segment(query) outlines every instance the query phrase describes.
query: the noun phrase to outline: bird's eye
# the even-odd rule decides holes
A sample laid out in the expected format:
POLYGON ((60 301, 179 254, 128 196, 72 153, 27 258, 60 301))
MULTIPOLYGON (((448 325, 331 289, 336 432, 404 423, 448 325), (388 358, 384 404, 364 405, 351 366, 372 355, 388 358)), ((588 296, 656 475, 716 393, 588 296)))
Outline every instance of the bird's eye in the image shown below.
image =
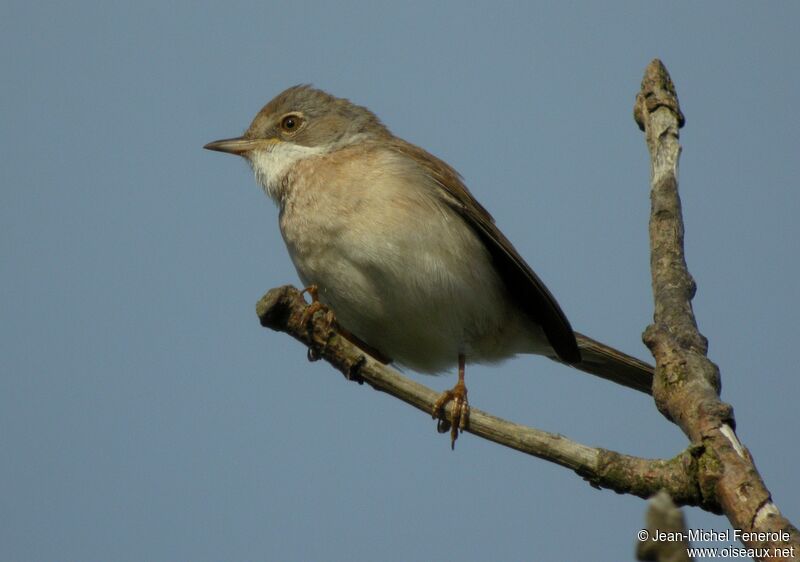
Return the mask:
POLYGON ((280 125, 281 129, 285 132, 291 132, 296 131, 299 127, 302 121, 302 117, 298 115, 294 114, 290 114, 283 117, 280 125))

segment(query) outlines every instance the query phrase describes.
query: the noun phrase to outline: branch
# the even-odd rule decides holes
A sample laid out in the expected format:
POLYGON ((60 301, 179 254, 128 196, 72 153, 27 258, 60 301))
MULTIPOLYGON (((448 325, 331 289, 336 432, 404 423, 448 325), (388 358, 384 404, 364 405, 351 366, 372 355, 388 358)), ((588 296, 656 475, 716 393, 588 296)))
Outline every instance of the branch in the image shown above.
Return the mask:
MULTIPOLYGON (((701 505, 702 498, 694 476, 698 469, 696 448, 690 448, 669 460, 643 459, 577 443, 557 434, 549 433, 498 418, 471 406, 466 432, 571 469, 595 487, 611 489, 619 493, 629 493, 646 499, 662 488, 683 505, 701 505)), ((332 313, 324 308, 315 312, 309 318, 306 312, 308 306, 299 290, 289 285, 270 290, 257 304, 256 309, 262 326, 287 333, 308 347, 308 355, 311 360, 324 359, 343 373, 350 380, 367 383, 375 389, 391 395, 430 415, 439 393, 405 377, 396 371, 370 356, 343 336, 335 322, 332 313)), ((448 404, 446 418, 451 417, 448 404)))
POLYGON ((661 61, 655 59, 647 66, 633 116, 645 134, 651 158, 651 210, 650 231, 652 280, 655 305, 654 322, 646 329, 643 338, 656 359, 656 372, 653 393, 658 409, 667 417, 677 423, 692 442, 701 448, 699 483, 704 503, 719 504, 736 530, 768 533, 768 539, 742 540, 748 548, 768 548, 773 554, 759 559, 778 560, 789 558, 774 554, 794 546, 792 556, 800 555, 800 535, 797 529, 781 514, 756 469, 751 455, 734 434, 735 425, 732 407, 719 399, 720 377, 718 367, 707 358, 707 341, 698 330, 691 304, 696 286, 686 267, 683 244, 684 229, 678 192, 677 169, 680 152, 679 129, 684 123, 673 83, 661 61), (775 539, 781 531, 787 534, 789 541, 775 539))
POLYGON ((682 512, 675 505, 668 494, 662 490, 650 499, 648 511, 646 516, 647 528, 647 533, 641 536, 636 551, 637 559, 643 561, 666 562, 688 562, 692 560, 688 554, 688 541, 684 538, 687 534, 687 530, 682 512))

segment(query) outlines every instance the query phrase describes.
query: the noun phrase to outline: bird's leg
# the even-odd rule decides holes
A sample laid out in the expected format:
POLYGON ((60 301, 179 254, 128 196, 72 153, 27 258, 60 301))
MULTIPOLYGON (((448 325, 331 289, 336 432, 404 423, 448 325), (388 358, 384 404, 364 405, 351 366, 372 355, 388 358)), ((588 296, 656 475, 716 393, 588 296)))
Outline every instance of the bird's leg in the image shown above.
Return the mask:
POLYGON ((306 325, 317 311, 323 309, 323 304, 319 301, 318 294, 318 285, 312 284, 301 291, 301 296, 307 292, 311 298, 311 303, 306 308, 303 313, 301 320, 302 324, 306 325))
POLYGON ((463 353, 459 353, 458 360, 458 380, 456 384, 453 388, 442 393, 434 404, 433 409, 433 418, 439 418, 437 428, 440 433, 443 433, 450 429, 451 442, 451 449, 453 448, 459 432, 464 430, 467 424, 469 415, 469 406, 467 396, 467 389, 465 383, 465 357, 463 353), (453 402, 452 417, 450 421, 446 420, 444 410, 445 406, 451 401, 453 402))
MULTIPOLYGON (((329 329, 336 325, 339 334, 352 343, 382 363, 387 364, 391 363, 392 359, 388 357, 380 351, 365 342, 337 323, 335 315, 333 311, 328 308, 326 318, 327 323, 329 329)), ((319 290, 317 285, 312 284, 301 291, 301 295, 307 293, 311 296, 312 302, 307 306, 302 315, 301 322, 303 325, 307 325, 313 317, 316 312, 327 307, 318 299, 319 290)))
POLYGON ((321 310, 325 312, 325 326, 322 333, 327 334, 318 346, 311 345, 308 349, 308 361, 316 361, 321 358, 327 344, 327 339, 330 338, 335 321, 335 317, 333 311, 320 302, 318 296, 318 286, 311 284, 300 292, 301 296, 305 293, 309 293, 312 302, 306 307, 302 314, 300 321, 301 325, 305 326, 309 334, 313 340, 314 326, 312 320, 317 311, 321 310))

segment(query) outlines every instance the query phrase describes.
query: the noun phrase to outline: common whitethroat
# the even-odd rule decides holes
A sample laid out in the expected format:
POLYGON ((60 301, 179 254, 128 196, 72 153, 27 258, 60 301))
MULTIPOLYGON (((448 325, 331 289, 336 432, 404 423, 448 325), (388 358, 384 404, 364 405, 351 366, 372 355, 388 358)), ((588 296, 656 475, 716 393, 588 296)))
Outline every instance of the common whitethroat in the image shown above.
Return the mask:
POLYGON ((203 148, 242 156, 250 163, 258 183, 280 208, 280 230, 302 283, 317 288, 318 299, 332 309, 339 325, 385 357, 422 373, 435 374, 458 366, 458 383, 438 399, 432 415, 440 418, 440 431, 451 429, 451 445, 468 420, 467 390, 464 381, 464 363, 494 363, 521 353, 538 354, 641 391, 650 392, 653 371, 650 365, 573 331, 555 298, 496 225, 488 211, 473 197, 453 167, 416 146, 393 135, 370 110, 306 85, 287 88, 260 110, 243 136, 209 143, 203 148), (444 405, 453 400, 451 421, 444 420, 444 405))

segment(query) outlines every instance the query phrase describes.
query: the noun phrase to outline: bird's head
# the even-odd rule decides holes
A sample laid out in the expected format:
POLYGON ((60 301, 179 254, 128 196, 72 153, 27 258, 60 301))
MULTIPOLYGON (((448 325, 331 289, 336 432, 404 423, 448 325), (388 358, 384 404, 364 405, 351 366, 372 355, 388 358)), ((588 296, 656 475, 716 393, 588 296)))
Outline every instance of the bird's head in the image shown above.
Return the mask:
POLYGON ((277 198, 280 191, 280 183, 287 173, 299 160, 323 154, 362 142, 391 138, 391 134, 375 115, 366 108, 307 85, 298 85, 285 90, 264 106, 255 117, 246 132, 240 137, 219 140, 206 144, 203 148, 242 156, 249 161, 259 182, 271 197, 277 198))

